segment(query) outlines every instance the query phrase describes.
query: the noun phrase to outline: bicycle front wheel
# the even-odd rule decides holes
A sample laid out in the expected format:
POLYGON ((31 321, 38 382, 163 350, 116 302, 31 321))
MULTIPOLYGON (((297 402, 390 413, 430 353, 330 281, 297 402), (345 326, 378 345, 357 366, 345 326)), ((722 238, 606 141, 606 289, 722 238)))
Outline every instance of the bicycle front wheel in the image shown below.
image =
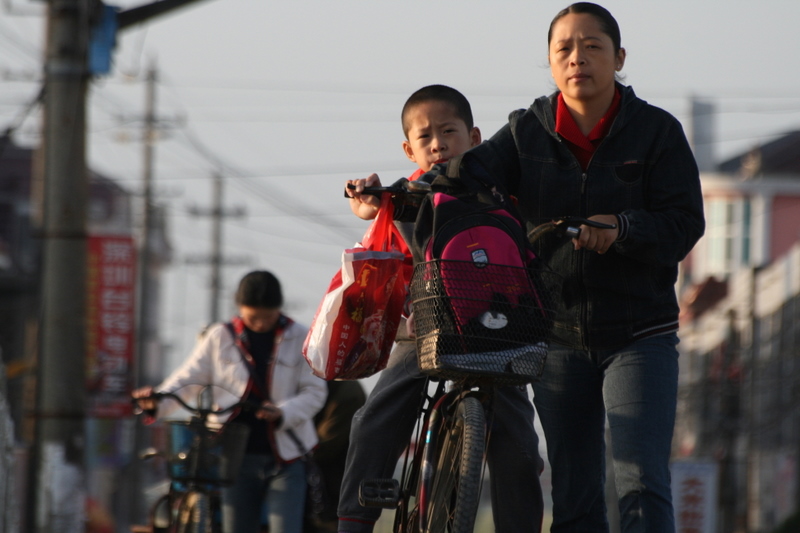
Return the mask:
POLYGON ((423 477, 422 483, 427 486, 422 491, 428 502, 422 507, 426 510, 422 519, 422 531, 432 533, 472 533, 474 526, 479 502, 481 478, 485 447, 486 422, 483 407, 479 400, 468 395, 460 401, 453 416, 444 420, 440 427, 437 438, 433 444, 436 448, 432 476, 423 477))
POLYGON ((210 497, 207 493, 200 491, 191 491, 182 496, 178 509, 176 533, 215 533, 218 529, 214 527, 212 516, 210 497))

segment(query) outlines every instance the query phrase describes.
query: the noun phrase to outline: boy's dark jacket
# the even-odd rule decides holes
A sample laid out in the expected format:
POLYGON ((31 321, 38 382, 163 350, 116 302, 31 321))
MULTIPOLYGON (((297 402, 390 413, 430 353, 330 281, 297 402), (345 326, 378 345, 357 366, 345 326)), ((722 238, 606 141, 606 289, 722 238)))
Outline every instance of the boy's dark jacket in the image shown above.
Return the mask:
MULTIPOLYGON (((571 241, 544 241, 537 244, 537 253, 551 269, 564 276, 556 301, 560 302, 555 327, 556 342, 583 349, 605 349, 623 346, 638 338, 677 329, 679 310, 675 290, 679 262, 685 257, 705 231, 703 205, 698 169, 680 123, 670 114, 636 97, 632 88, 618 85, 622 96, 620 110, 606 138, 600 143, 585 172, 566 144, 555 132, 556 94, 539 98, 528 109, 511 112, 508 124, 488 140, 464 153, 458 169, 448 168, 448 175, 494 183, 518 199, 518 208, 529 227, 563 216, 617 215, 621 226, 620 239, 604 254, 584 250, 574 251, 571 241)), ((428 181, 443 169, 436 168, 421 178, 428 181)))

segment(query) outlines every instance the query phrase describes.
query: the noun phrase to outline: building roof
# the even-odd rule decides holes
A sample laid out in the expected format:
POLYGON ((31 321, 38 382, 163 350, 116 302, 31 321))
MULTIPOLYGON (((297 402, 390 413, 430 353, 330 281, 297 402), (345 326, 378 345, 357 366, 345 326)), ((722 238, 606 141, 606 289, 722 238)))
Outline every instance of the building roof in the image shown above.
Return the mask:
POLYGON ((728 283, 717 279, 711 276, 702 282, 689 288, 684 294, 681 299, 680 306, 680 321, 684 322, 697 319, 728 295, 728 283))
POLYGON ((766 174, 796 174, 800 179, 800 131, 792 131, 779 138, 765 144, 758 146, 747 152, 723 162, 718 165, 718 171, 725 173, 743 175, 747 177, 753 177, 766 174))

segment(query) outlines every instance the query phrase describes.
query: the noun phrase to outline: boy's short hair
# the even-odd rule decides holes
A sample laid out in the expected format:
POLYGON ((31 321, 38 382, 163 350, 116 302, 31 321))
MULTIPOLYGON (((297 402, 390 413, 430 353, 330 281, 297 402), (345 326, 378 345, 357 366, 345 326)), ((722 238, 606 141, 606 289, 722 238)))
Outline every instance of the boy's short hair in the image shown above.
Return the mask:
POLYGON ((441 101, 451 104, 455 110, 456 116, 464 121, 469 131, 473 129, 474 123, 470 104, 466 97, 459 91, 451 87, 439 84, 435 84, 420 88, 409 97, 402 109, 401 118, 404 134, 408 139, 408 126, 406 123, 406 115, 409 110, 415 106, 428 101, 441 101))
POLYGON ((240 282, 235 297, 235 302, 238 306, 242 306, 273 309, 280 308, 283 303, 281 286, 277 278, 271 273, 267 271, 254 271, 245 275, 240 282))

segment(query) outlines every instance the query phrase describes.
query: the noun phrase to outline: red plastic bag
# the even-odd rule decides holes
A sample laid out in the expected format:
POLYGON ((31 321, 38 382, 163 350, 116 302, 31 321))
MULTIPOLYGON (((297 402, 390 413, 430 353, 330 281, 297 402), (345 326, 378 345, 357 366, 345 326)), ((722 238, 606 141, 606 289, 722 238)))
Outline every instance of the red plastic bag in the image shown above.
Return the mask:
POLYGON ((303 353, 314 374, 326 380, 352 380, 371 376, 385 367, 397 332, 406 295, 408 268, 408 248, 393 222, 393 208, 389 194, 384 194, 378 214, 359 245, 343 252, 341 269, 334 276, 313 320, 303 347, 303 353))

